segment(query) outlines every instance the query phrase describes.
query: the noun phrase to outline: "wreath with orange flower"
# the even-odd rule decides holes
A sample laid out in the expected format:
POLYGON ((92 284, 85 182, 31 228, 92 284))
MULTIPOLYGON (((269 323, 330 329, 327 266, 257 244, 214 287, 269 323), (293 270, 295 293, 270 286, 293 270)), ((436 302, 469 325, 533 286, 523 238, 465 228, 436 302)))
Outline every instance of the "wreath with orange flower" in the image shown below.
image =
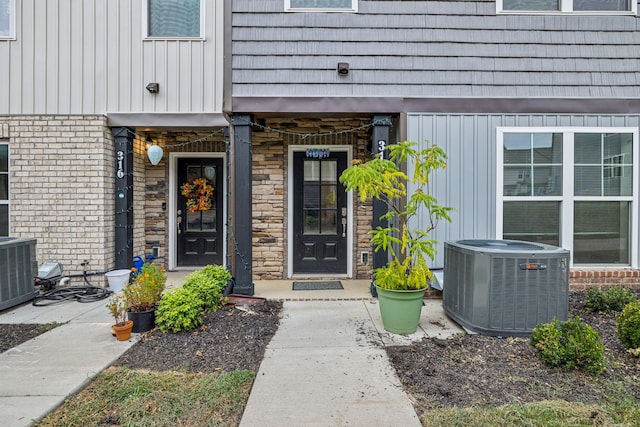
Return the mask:
POLYGON ((209 184, 206 178, 197 178, 190 182, 184 183, 181 187, 181 193, 186 199, 186 205, 190 212, 205 211, 211 209, 212 205, 212 199, 214 191, 213 185, 209 184))

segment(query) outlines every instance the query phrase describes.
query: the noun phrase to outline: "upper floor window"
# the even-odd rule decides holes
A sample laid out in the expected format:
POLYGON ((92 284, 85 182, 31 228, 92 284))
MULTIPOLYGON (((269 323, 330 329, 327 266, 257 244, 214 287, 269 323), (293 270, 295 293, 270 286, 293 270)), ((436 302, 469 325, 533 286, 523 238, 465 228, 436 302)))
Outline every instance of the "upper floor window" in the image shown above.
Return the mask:
POLYGON ((285 0, 285 11, 319 11, 352 12, 357 11, 357 0, 285 0))
POLYGON ((0 140, 0 237, 5 237, 9 235, 9 159, 8 155, 9 151, 9 147, 7 143, 0 140))
POLYGON ((14 38, 14 24, 15 4, 15 0, 0 0, 0 38, 14 38))
POLYGON ((497 8, 498 12, 561 12, 614 12, 623 13, 636 12, 636 3, 632 0, 497 0, 497 8))
POLYGON ((203 37, 202 32, 203 27, 202 22, 204 2, 197 0, 148 0, 147 5, 147 33, 148 37, 157 38, 199 38, 203 37))

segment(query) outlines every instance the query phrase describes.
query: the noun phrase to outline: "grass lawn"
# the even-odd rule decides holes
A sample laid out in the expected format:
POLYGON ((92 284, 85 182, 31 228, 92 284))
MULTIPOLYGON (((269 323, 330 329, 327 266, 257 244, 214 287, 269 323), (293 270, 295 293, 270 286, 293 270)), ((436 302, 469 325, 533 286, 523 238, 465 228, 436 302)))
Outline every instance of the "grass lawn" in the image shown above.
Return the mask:
POLYGON ((110 367, 98 375, 86 389, 66 400, 64 404, 44 419, 34 425, 39 427, 50 426, 123 426, 237 426, 241 418, 255 374, 250 371, 235 371, 230 373, 210 374, 190 374, 175 372, 151 372, 118 367, 110 367))

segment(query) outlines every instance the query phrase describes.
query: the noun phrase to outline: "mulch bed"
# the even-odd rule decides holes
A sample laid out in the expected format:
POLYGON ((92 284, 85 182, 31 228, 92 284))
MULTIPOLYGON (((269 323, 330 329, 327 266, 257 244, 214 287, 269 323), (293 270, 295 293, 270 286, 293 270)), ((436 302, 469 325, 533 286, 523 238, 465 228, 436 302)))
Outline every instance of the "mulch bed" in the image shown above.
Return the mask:
POLYGON ((624 381, 634 397, 640 400, 640 370, 639 359, 627 353, 616 335, 615 313, 590 313, 584 310, 585 292, 571 292, 569 316, 578 316, 598 332, 604 345, 607 370, 598 377, 577 371, 567 372, 559 368, 548 368, 540 360, 526 338, 502 338, 477 335, 463 335, 447 340, 428 338, 409 346, 387 347, 387 352, 406 390, 414 396, 419 411, 447 407, 497 406, 509 403, 521 403, 552 399, 589 403, 604 400, 602 381, 624 381))
POLYGON ((278 327, 282 302, 266 301, 262 303, 243 306, 228 305, 215 312, 206 314, 202 325, 195 330, 176 333, 163 333, 156 329, 149 332, 116 361, 115 365, 125 366, 134 369, 144 369, 156 371, 175 370, 189 372, 207 372, 230 371, 242 369, 257 371, 264 355, 265 349, 278 327))
MULTIPOLYGON (((603 384, 609 381, 624 382, 628 393, 640 401, 640 359, 627 353, 616 335, 615 313, 589 313, 584 310, 585 292, 571 292, 569 316, 578 316, 597 330, 605 346, 607 370, 599 377, 577 371, 566 372, 559 368, 549 368, 539 360, 527 339, 490 337, 478 335, 462 335, 449 339, 427 338, 408 346, 387 347, 387 352, 407 392, 411 394, 420 413, 430 409, 446 407, 497 406, 508 403, 558 399, 587 403, 603 400, 603 384)), ((117 361, 116 365, 151 370, 174 370, 190 372, 213 372, 246 369, 257 372, 267 345, 278 328, 282 302, 266 301, 254 305, 239 307, 229 305, 214 313, 206 314, 203 325, 194 331, 164 334, 157 330, 149 331, 117 361)), ((4 351, 39 334, 41 325, 0 325, 0 349, 4 351)))
POLYGON ((0 324, 0 353, 2 353, 47 331, 59 325, 54 323, 50 323, 48 324, 0 324))

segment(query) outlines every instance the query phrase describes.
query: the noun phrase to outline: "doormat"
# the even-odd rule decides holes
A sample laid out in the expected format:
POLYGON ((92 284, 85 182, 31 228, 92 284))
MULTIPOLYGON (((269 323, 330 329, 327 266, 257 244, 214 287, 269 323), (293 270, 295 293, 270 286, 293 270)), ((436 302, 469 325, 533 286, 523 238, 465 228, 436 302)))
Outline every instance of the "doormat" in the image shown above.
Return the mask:
POLYGON ((344 289, 340 281, 315 281, 311 282, 293 282, 292 290, 327 290, 344 289))

